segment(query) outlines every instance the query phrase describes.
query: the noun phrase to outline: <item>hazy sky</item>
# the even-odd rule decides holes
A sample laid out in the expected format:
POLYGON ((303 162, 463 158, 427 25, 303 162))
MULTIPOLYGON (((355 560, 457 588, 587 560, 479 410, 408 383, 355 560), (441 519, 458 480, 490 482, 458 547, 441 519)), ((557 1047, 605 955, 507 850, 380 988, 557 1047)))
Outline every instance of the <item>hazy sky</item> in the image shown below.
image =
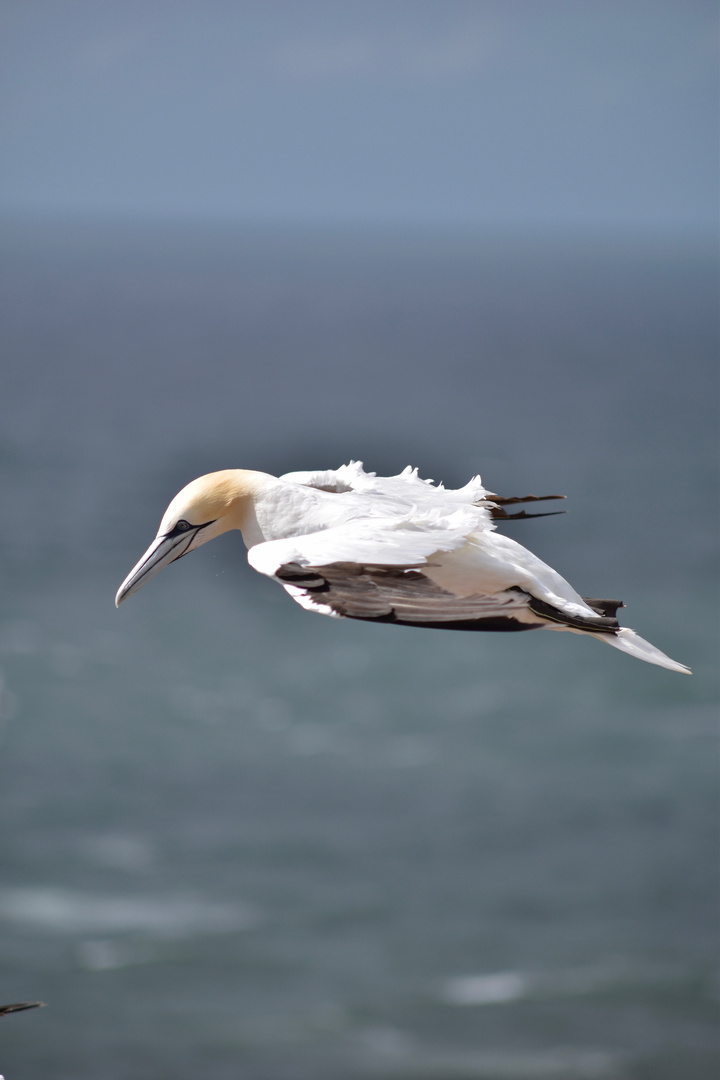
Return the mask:
POLYGON ((717 216, 717 3, 709 0, 261 0, 4 0, 0 5, 1 127, 0 210, 74 210, 227 216, 244 218, 600 224, 708 224, 717 216))

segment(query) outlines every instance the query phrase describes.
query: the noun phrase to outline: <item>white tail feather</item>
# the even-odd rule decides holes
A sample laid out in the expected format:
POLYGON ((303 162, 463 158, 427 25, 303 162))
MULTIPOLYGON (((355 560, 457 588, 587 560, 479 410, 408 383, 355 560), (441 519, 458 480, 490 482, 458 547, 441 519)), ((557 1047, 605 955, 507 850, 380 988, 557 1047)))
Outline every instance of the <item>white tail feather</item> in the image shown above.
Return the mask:
POLYGON ((596 638, 637 658, 676 672, 691 674, 691 670, 687 667, 674 661, 641 637, 634 630, 627 628, 622 628, 615 634, 591 634, 596 638))

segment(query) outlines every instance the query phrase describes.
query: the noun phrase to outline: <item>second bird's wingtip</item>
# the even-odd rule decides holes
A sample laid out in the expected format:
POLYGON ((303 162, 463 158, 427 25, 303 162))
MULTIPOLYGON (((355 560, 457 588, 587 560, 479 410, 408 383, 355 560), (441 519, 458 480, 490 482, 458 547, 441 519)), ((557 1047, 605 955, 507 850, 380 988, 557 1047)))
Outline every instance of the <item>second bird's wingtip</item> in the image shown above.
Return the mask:
POLYGON ((38 1008, 46 1007, 46 1003, 43 1001, 32 1001, 28 1002, 18 1002, 0 1006, 0 1016, 6 1015, 17 1012, 38 1008))

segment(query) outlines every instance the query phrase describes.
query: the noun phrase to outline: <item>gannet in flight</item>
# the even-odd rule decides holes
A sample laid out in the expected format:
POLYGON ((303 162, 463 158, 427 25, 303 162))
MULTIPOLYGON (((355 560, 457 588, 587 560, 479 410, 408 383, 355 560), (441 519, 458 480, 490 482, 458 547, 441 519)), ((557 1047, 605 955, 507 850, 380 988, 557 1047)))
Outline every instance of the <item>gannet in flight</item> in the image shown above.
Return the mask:
POLYGON ((524 511, 508 515, 505 504, 533 501, 535 496, 506 500, 486 490, 477 476, 461 489, 451 490, 422 479, 409 467, 396 477, 378 477, 363 470, 362 463, 352 463, 336 470, 288 473, 279 478, 257 471, 225 470, 194 479, 174 497, 164 515, 156 539, 122 583, 115 600, 118 606, 165 566, 227 530, 239 529, 249 550, 248 559, 254 569, 278 581, 303 608, 332 616, 442 629, 518 631, 542 628, 588 634, 638 658, 678 672, 690 672, 629 629, 620 627, 615 614, 622 602, 582 598, 558 573, 517 542, 495 531, 495 518, 529 517, 524 511))

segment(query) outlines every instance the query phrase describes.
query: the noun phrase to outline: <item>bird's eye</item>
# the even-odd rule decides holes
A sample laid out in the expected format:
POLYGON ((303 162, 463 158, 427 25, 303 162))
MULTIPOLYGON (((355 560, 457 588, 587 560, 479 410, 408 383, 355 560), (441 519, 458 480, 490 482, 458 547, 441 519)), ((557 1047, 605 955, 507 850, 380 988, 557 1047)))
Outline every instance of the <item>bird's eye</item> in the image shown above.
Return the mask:
POLYGON ((182 519, 177 522, 176 527, 175 527, 177 531, 183 532, 191 528, 190 523, 183 519, 182 519))

